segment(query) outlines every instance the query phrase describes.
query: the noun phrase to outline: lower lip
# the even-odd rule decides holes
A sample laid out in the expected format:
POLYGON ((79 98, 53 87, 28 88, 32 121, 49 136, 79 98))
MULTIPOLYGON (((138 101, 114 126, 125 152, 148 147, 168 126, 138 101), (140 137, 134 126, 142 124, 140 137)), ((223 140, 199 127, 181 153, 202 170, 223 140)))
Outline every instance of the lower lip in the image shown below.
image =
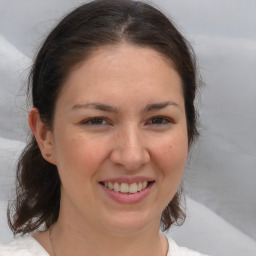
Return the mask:
POLYGON ((125 193, 117 192, 113 190, 108 189, 108 188, 101 184, 100 185, 104 191, 110 198, 119 203, 126 204, 132 204, 137 203, 144 199, 149 193, 154 183, 153 181, 152 183, 148 185, 145 189, 140 191, 141 192, 133 193, 125 193))

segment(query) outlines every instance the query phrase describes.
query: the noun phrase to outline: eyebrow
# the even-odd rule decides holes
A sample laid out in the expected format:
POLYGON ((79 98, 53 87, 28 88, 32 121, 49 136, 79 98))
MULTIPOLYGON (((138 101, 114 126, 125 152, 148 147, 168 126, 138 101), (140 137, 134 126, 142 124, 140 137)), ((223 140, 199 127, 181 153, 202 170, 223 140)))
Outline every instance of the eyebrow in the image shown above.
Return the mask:
POLYGON ((112 112, 117 113, 118 111, 118 109, 112 106, 100 103, 88 103, 86 104, 77 104, 72 107, 71 110, 75 110, 79 109, 90 108, 100 110, 106 112, 112 112))
POLYGON ((151 104, 149 104, 144 108, 143 112, 148 112, 158 110, 160 110, 168 106, 173 106, 178 107, 180 106, 176 103, 172 101, 168 101, 164 102, 151 104))
MULTIPOLYGON (((108 105, 100 103, 88 103, 84 104, 77 104, 72 107, 71 110, 74 110, 88 108, 100 110, 106 112, 119 113, 118 108, 108 105)), ((173 106, 178 107, 180 106, 176 103, 172 101, 165 101, 167 102, 163 102, 157 103, 149 104, 141 111, 144 112, 149 112, 166 108, 168 106, 173 106)))

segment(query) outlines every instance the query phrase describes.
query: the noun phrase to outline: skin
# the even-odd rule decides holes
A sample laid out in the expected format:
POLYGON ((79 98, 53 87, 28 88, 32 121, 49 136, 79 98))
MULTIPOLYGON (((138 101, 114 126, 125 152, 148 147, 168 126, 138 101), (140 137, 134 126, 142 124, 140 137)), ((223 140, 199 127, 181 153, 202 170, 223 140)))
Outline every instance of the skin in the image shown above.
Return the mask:
MULTIPOLYGON (((178 189, 181 181, 188 150, 188 143, 186 117, 180 77, 170 62, 153 49, 140 47, 127 44, 123 44, 116 46, 107 46, 99 49, 71 72, 57 101, 52 130, 48 130, 41 121, 36 108, 32 109, 29 116, 30 127, 36 138, 42 153, 46 160, 56 165, 62 182, 60 212, 59 218, 52 232, 56 255, 92 255, 96 256, 107 255, 139 255, 166 255, 167 249, 167 242, 159 232, 161 214, 178 189), (154 183, 148 195, 139 202, 130 204, 121 204, 108 197, 99 182, 109 178, 143 176, 153 179, 154 183), (114 111, 96 109, 95 106, 80 106, 93 102, 110 106, 114 111), (166 102, 160 108, 152 107, 146 111, 147 106, 166 102), (97 241, 101 241, 100 249, 97 241), (46 158, 47 153, 52 155, 46 158)), ((47 231, 33 235, 52 256, 52 251, 47 231)))

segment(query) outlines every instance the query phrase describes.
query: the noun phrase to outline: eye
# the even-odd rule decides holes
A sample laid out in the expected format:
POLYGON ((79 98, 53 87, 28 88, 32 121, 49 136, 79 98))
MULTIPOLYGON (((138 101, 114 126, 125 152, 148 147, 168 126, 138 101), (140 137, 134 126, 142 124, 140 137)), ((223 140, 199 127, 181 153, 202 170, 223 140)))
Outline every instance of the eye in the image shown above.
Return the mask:
POLYGON ((106 119, 99 117, 93 117, 95 118, 90 118, 83 121, 82 123, 83 125, 94 126, 101 126, 108 125, 109 123, 106 119))
POLYGON ((152 118, 148 121, 147 120, 146 125, 155 125, 157 126, 169 124, 174 122, 170 119, 165 117, 154 117, 152 118))

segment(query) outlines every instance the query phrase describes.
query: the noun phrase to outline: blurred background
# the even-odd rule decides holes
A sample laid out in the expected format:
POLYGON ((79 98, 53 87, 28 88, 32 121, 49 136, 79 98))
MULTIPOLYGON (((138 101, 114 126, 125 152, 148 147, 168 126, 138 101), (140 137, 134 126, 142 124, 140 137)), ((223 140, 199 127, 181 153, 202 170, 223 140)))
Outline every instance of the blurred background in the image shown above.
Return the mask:
MULTIPOLYGON (((200 130, 201 136, 191 152, 184 175, 184 182, 187 195, 188 218, 184 226, 171 229, 168 233, 180 244, 214 256, 229 255, 256 255, 256 81, 256 0, 155 0, 150 2, 158 7, 171 18, 180 30, 193 46, 198 59, 198 64, 204 84, 200 90, 200 94, 197 101, 200 115, 200 130)), ((0 0, 0 162, 0 242, 6 241, 12 237, 6 223, 6 209, 7 201, 11 198, 15 171, 15 164, 19 153, 27 139, 27 118, 28 108, 25 97, 27 76, 32 60, 42 41, 49 31, 64 14, 86 1, 76 0, 0 0)))

